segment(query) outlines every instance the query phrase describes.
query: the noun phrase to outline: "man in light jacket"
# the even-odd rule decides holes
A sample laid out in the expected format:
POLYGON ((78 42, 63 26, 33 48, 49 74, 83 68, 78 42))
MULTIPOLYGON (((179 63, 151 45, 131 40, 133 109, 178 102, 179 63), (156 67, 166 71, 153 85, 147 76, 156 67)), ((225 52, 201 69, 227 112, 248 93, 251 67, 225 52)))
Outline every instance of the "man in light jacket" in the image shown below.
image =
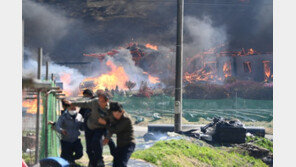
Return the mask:
POLYGON ((83 155, 83 147, 81 143, 81 141, 79 137, 80 135, 80 131, 78 130, 83 130, 83 123, 81 114, 79 114, 74 106, 69 106, 64 112, 58 119, 58 121, 54 124, 53 122, 49 122, 49 123, 55 126, 53 127, 57 132, 61 134, 61 157, 68 161, 69 161, 70 164, 75 164, 75 160, 80 159, 83 155))

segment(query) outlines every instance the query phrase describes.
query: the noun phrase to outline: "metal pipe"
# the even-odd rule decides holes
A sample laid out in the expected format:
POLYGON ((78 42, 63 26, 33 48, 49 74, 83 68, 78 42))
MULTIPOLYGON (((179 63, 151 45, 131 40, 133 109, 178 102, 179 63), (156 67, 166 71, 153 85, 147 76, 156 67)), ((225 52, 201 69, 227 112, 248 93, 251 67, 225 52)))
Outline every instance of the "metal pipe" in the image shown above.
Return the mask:
POLYGON ((48 123, 47 125, 48 119, 48 94, 49 96, 48 92, 46 95, 45 104, 44 112, 45 116, 45 139, 44 143, 45 141, 44 149, 45 157, 48 157, 48 123))
MULTIPOLYGON (((35 152, 35 164, 37 164, 39 160, 39 133, 40 117, 40 110, 41 96, 41 92, 39 89, 37 96, 37 105, 36 122, 36 135, 35 152)), ((39 48, 38 57, 38 68, 37 79, 41 80, 42 67, 41 69, 42 65, 42 58, 43 54, 42 52, 42 48, 39 48)))
POLYGON ((46 61, 46 80, 50 79, 49 78, 49 63, 50 62, 46 61))
POLYGON ((177 35, 176 54, 176 69, 175 88, 175 117, 174 132, 178 132, 182 131, 182 124, 181 120, 182 116, 182 95, 183 69, 183 26, 184 6, 184 0, 177 0, 177 35))

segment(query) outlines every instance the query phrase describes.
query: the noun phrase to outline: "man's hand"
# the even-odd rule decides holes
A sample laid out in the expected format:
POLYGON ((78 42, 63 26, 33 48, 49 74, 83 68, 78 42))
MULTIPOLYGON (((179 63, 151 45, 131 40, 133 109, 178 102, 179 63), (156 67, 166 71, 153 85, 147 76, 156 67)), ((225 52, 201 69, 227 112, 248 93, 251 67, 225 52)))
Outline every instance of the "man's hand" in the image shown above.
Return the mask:
POLYGON ((106 137, 103 141, 103 145, 105 145, 109 143, 109 139, 107 138, 106 137))
POLYGON ((61 133, 66 136, 67 135, 67 131, 63 129, 62 131, 61 129, 61 133))
POLYGON ((65 104, 72 105, 71 101, 64 99, 63 101, 65 104))
POLYGON ((99 117, 98 122, 99 124, 106 125, 107 123, 104 119, 100 118, 99 117))
POLYGON ((49 120, 48 125, 51 125, 51 129, 54 129, 55 125, 55 123, 56 122, 50 121, 49 120))

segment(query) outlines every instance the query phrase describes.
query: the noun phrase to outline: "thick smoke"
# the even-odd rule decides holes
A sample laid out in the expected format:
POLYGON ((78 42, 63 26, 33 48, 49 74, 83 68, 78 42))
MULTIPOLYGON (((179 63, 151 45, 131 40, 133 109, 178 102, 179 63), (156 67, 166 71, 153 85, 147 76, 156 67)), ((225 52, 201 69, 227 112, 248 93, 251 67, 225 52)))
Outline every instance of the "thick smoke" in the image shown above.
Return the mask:
POLYGON ((209 17, 205 17, 202 19, 198 19, 194 17, 190 16, 186 16, 188 17, 185 17, 185 22, 184 27, 185 33, 184 52, 185 58, 194 56, 198 53, 208 50, 214 47, 219 45, 224 44, 227 42, 227 36, 226 31, 224 26, 216 27, 214 27, 212 21, 209 17))
POLYGON ((26 37, 26 41, 33 45, 46 46, 47 49, 53 49, 59 41, 65 37, 69 31, 69 29, 73 21, 67 18, 59 11, 55 9, 48 6, 39 4, 28 0, 23 0, 23 18, 25 21, 25 26, 27 31, 25 33, 26 37))
MULTIPOLYGON (((39 3, 28 0, 23 0, 23 16, 25 20, 26 32, 26 45, 31 48, 42 47, 51 54, 51 57, 58 62, 63 61, 67 58, 75 59, 77 61, 82 61, 86 59, 82 54, 87 53, 89 48, 99 46, 108 50, 132 41, 166 46, 170 48, 174 47, 176 39, 176 31, 172 31, 172 27, 176 27, 176 5, 175 1, 170 2, 160 1, 156 3, 142 2, 122 0, 122 2, 112 0, 104 2, 100 8, 91 8, 87 6, 86 2, 78 1, 65 2, 55 1, 39 3)), ((184 15, 194 17, 200 20, 204 20, 205 16, 210 17, 212 27, 223 27, 228 35, 229 50, 244 48, 254 48, 259 51, 272 51, 272 32, 273 28, 272 11, 272 0, 250 0, 246 1, 234 0, 211 0, 207 1, 189 1, 185 2, 184 15)), ((190 39, 184 38, 185 43, 190 39)))
MULTIPOLYGON (((151 75, 159 77, 168 86, 174 78, 175 56, 176 28, 176 2, 161 2, 153 4, 153 7, 140 4, 135 1, 117 4, 114 7, 110 6, 99 8, 89 8, 83 1, 60 2, 56 1, 48 2, 38 2, 31 0, 23 0, 23 17, 25 21, 25 46, 31 49, 35 49, 42 46, 51 60, 57 63, 62 62, 88 61, 92 63, 88 66, 89 70, 85 77, 93 76, 97 76, 108 71, 105 62, 100 62, 96 59, 83 56, 84 53, 94 53, 103 52, 123 46, 129 42, 138 42, 141 44, 150 43, 158 46, 158 53, 151 60, 148 56, 139 67, 135 65, 128 50, 122 49, 116 56, 107 58, 112 60, 117 66, 123 65, 131 80, 135 80, 137 83, 143 80, 147 80, 147 76, 142 73, 147 70, 151 75), (135 7, 140 7, 141 15, 136 14, 132 12, 135 7), (118 9, 128 9, 128 13, 123 10, 118 9)), ((185 17, 184 22, 184 63, 189 59, 201 52, 221 44, 228 44, 227 48, 231 50, 243 48, 253 48, 259 51, 272 51, 272 0, 263 0, 259 1, 255 0, 244 1, 234 0, 227 1, 215 0, 210 0, 206 2, 200 1, 190 4, 190 1, 186 2, 184 10, 185 17)), ((185 71, 193 72, 196 67, 190 67, 185 65, 185 71)), ((29 56, 29 60, 35 57, 29 56)))

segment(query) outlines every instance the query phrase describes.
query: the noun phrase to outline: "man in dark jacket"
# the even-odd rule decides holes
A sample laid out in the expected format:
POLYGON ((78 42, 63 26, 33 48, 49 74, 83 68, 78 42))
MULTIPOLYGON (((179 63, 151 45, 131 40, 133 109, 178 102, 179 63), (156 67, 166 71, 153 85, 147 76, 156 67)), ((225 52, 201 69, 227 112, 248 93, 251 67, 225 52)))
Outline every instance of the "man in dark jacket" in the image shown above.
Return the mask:
POLYGON ((109 122, 109 121, 105 119, 99 118, 98 121, 101 124, 106 125, 107 128, 109 132, 103 142, 104 145, 108 143, 114 133, 117 137, 117 144, 113 163, 113 167, 126 167, 129 159, 135 148, 135 140, 133 127, 131 119, 127 116, 126 116, 125 112, 122 108, 122 105, 121 105, 116 102, 112 102, 111 104, 110 102, 110 110, 109 110, 112 114, 114 121, 113 122, 109 122))
MULTIPOLYGON (((88 117, 90 114, 91 110, 88 108, 82 108, 84 107, 80 108, 79 112, 82 116, 84 120, 84 130, 85 134, 86 148, 86 152, 89 158, 89 160, 93 159, 94 159, 94 153, 91 148, 91 139, 93 132, 92 130, 87 127, 87 121, 88 117)), ((92 99, 94 98, 94 94, 93 94, 92 90, 88 89, 85 89, 83 92, 83 98, 84 96, 85 100, 92 99)), ((87 166, 91 166, 91 162, 89 161, 89 165, 87 166)))
MULTIPOLYGON (((77 106, 82 108, 86 108, 90 109, 90 113, 88 117, 86 122, 87 126, 90 131, 86 137, 88 141, 86 142, 90 143, 89 147, 90 157, 90 162, 89 166, 94 167, 100 166, 104 166, 103 158, 102 154, 103 150, 103 145, 102 140, 104 135, 106 131, 105 125, 99 124, 98 122, 98 118, 102 118, 107 116, 107 111, 109 108, 109 101, 110 95, 106 93, 103 91, 97 91, 97 94, 98 98, 88 99, 89 100, 73 101, 68 101, 66 102, 70 105, 77 106)), ((111 154, 113 154, 113 148, 115 148, 115 146, 114 142, 110 140, 108 144, 109 144, 111 154)))

